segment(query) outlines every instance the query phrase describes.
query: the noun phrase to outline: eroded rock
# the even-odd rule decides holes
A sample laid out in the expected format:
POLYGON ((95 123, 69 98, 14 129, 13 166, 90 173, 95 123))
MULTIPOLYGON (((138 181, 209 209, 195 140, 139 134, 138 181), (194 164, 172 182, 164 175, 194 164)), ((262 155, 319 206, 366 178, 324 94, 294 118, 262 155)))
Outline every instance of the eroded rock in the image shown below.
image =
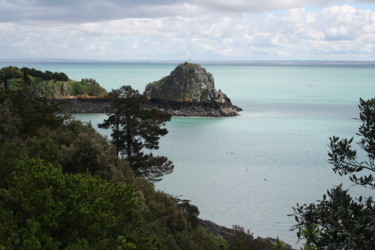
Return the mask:
POLYGON ((214 79, 211 73, 207 72, 204 68, 199 65, 185 62, 185 63, 179 65, 167 76, 157 81, 148 84, 145 89, 144 93, 153 105, 158 108, 169 112, 173 115, 194 116, 236 116, 241 109, 233 105, 228 97, 222 92, 215 89, 214 79))

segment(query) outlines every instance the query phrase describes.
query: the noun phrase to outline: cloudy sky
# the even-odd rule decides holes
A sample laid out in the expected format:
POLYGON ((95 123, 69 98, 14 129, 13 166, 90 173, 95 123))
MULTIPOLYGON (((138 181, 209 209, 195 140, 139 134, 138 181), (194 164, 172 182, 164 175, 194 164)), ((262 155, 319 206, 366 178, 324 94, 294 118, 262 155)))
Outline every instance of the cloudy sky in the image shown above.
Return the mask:
POLYGON ((0 0, 0 59, 46 59, 143 60, 318 60, 375 60, 375 0, 263 0, 259 1, 251 0, 66 0, 62 1, 50 0, 0 0))

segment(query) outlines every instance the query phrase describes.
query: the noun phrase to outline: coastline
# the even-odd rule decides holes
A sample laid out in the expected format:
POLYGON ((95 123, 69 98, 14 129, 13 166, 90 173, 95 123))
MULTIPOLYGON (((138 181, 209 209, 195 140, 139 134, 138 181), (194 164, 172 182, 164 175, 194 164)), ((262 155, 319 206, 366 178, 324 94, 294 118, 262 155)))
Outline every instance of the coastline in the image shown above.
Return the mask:
MULTIPOLYGON (((243 110, 236 106, 231 106, 222 104, 215 102, 187 102, 165 101, 157 101, 153 100, 146 103, 146 108, 155 108, 169 113, 173 116, 186 116, 191 117, 195 116, 204 117, 226 117, 237 116, 239 111, 243 110)), ((89 98, 80 97, 76 98, 59 98, 51 99, 51 103, 59 106, 63 112, 68 113, 107 113, 110 109, 110 101, 106 98, 102 97, 98 98, 89 98)))
POLYGON ((106 113, 109 111, 110 107, 110 103, 108 99, 104 98, 83 98, 80 97, 76 98, 59 98, 49 99, 52 104, 58 105, 62 112, 70 114, 75 113, 106 113))
MULTIPOLYGON (((200 226, 201 226, 217 237, 220 237, 227 241, 229 241, 239 233, 236 229, 231 229, 217 224, 209 220, 205 220, 201 219, 198 218, 198 222, 200 226)), ((274 245, 277 243, 277 239, 276 239, 269 237, 265 238, 261 237, 258 237, 253 239, 267 243, 270 245, 274 245)), ((285 246, 284 250, 294 250, 294 248, 289 244, 285 242, 285 246)))

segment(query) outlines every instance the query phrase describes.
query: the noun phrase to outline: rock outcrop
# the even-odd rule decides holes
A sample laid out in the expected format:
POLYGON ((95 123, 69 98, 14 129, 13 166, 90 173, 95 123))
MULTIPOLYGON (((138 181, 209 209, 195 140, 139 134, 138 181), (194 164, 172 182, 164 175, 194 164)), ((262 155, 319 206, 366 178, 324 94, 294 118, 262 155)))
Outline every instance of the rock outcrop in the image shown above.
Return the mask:
POLYGON ((55 104, 65 113, 105 113, 109 111, 111 107, 110 102, 107 98, 64 98, 62 99, 52 99, 49 101, 53 104, 55 104))
MULTIPOLYGON (((238 233, 235 229, 231 229, 223 226, 221 226, 211 221, 207 220, 198 219, 198 221, 199 225, 203 227, 208 230, 208 231, 214 235, 222 238, 227 241, 231 241, 238 233)), ((254 240, 265 243, 263 244, 263 249, 275 249, 274 247, 275 243, 276 245, 277 239, 272 238, 268 237, 268 238, 257 237, 256 240, 254 237, 254 240), (265 247, 268 245, 270 247, 265 247)), ((284 249, 287 250, 294 250, 291 246, 290 244, 284 243, 286 244, 284 249)))
POLYGON ((214 79, 212 75, 199 65, 185 62, 185 63, 179 65, 172 71, 170 75, 163 78, 161 80, 150 83, 146 86, 144 93, 150 101, 150 106, 169 112, 173 115, 184 116, 236 116, 241 109, 233 105, 228 97, 223 92, 215 90, 214 79))

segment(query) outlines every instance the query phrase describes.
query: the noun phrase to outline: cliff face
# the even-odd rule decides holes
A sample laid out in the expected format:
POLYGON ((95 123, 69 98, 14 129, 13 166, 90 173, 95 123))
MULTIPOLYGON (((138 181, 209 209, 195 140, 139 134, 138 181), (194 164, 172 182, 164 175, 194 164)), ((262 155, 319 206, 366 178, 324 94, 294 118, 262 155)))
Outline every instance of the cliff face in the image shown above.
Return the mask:
POLYGON ((215 90, 214 80, 213 76, 198 64, 184 63, 179 65, 172 71, 170 75, 163 78, 161 80, 150 83, 146 86, 144 93, 153 104, 159 108, 170 112, 175 115, 200 116, 235 116, 241 109, 233 105, 228 97, 223 92, 215 90))
POLYGON ((80 82, 72 80, 59 82, 53 81, 47 81, 39 83, 38 86, 41 89, 43 89, 44 93, 54 98, 74 97, 81 96, 105 96, 108 92, 102 87, 93 78, 84 78, 80 82))

